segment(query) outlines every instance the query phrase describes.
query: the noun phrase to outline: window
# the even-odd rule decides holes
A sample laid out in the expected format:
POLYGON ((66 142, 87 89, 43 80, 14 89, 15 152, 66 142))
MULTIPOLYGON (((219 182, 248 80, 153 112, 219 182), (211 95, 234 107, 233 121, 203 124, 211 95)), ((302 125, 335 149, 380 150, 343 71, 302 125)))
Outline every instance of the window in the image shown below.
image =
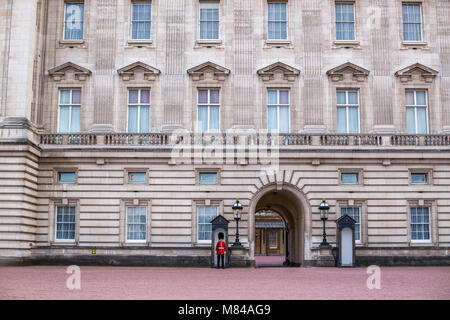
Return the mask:
POLYGON ((287 18, 286 3, 278 3, 268 2, 268 40, 287 40, 287 18))
POLYGON ((269 234, 269 248, 272 249, 277 249, 278 245, 277 243, 278 233, 275 231, 270 231, 269 234))
POLYGON ((341 173, 341 183, 344 184, 358 184, 358 173, 341 173))
POLYGON ((83 40, 84 11, 84 3, 79 3, 68 2, 65 3, 64 18, 64 40, 83 40))
POLYGON ((411 241, 430 241, 430 209, 427 207, 411 207, 411 241))
POLYGON ((128 91, 128 111, 127 132, 134 133, 146 133, 150 131, 150 89, 134 89, 128 91))
POLYGON ((428 128, 427 105, 427 96, 426 91, 422 90, 416 91, 406 91, 406 128, 408 134, 424 134, 428 133, 428 128))
POLYGON ((211 241, 211 236, 212 230, 210 222, 218 215, 218 208, 213 206, 201 206, 197 208, 198 222, 198 242, 207 242, 211 241))
POLYGON ((60 90, 59 101, 59 117, 58 132, 63 133, 75 133, 80 132, 80 121, 81 99, 81 90, 77 89, 70 89, 66 90, 60 90))
POLYGON ((133 184, 145 184, 146 182, 146 173, 144 172, 129 172, 128 175, 128 183, 133 184))
POLYGON ((198 131, 203 133, 208 132, 219 132, 220 128, 220 93, 219 89, 202 89, 198 91, 198 131))
POLYGON ((132 16, 131 21, 132 27, 131 38, 134 40, 150 40, 151 36, 151 3, 134 2, 136 3, 132 3, 132 16))
POLYGON ((75 206, 56 206, 56 235, 55 239, 65 241, 75 241, 75 206))
POLYGON ((336 27, 336 40, 355 40, 355 21, 354 8, 354 4, 350 3, 335 3, 336 27))
POLYGON ((74 172, 59 172, 58 175, 58 182, 61 183, 75 183, 76 177, 74 172))
POLYGON ((290 99, 289 94, 289 90, 268 90, 268 113, 267 111, 268 131, 269 133, 273 132, 280 133, 289 133, 290 129, 290 110, 289 105, 290 99))
POLYGON ((146 234, 147 212, 147 208, 144 206, 139 206, 135 207, 126 207, 126 231, 127 235, 126 237, 127 241, 134 242, 146 242, 146 234))
POLYGON ((408 3, 409 4, 404 3, 402 6, 403 28, 403 41, 422 41, 421 13, 421 8, 420 4, 408 3))
POLYGON ((219 39, 219 3, 206 3, 202 2, 200 5, 200 39, 207 40, 215 40, 219 39))
POLYGON ((359 96, 358 91, 338 90, 337 93, 337 125, 338 133, 351 134, 360 132, 359 124, 359 96))
POLYGON ((411 183, 414 184, 427 184, 428 182, 428 174, 426 173, 411 173, 411 183))
POLYGON ((355 220, 355 241, 360 243, 361 239, 361 223, 360 208, 356 207, 344 207, 342 208, 341 209, 341 216, 347 215, 351 217, 351 218, 355 220))
POLYGON ((200 172, 199 175, 199 183, 202 184, 217 184, 218 182, 218 177, 216 172, 200 172))

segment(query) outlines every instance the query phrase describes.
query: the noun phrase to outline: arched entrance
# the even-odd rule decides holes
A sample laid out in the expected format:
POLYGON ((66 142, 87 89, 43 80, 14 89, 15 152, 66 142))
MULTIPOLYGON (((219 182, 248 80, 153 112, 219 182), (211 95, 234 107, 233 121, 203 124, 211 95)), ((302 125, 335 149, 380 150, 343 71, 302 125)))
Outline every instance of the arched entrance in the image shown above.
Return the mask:
POLYGON ((285 261, 292 266, 301 266, 304 260, 305 240, 305 232, 309 227, 309 209, 306 199, 301 191, 294 186, 289 184, 278 185, 274 184, 270 184, 263 187, 257 192, 251 201, 249 215, 249 225, 250 259, 255 260, 255 241, 256 237, 255 222, 255 213, 264 210, 272 210, 281 216, 285 224, 285 261))

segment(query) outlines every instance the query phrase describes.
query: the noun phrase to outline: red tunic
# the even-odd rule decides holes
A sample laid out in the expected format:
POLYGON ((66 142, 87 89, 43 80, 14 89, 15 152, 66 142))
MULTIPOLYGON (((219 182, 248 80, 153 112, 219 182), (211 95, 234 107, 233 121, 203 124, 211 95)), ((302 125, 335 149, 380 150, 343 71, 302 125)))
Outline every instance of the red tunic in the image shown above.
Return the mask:
POLYGON ((226 248, 226 243, 224 241, 220 240, 219 240, 216 245, 216 250, 217 254, 221 255, 225 254, 226 248))

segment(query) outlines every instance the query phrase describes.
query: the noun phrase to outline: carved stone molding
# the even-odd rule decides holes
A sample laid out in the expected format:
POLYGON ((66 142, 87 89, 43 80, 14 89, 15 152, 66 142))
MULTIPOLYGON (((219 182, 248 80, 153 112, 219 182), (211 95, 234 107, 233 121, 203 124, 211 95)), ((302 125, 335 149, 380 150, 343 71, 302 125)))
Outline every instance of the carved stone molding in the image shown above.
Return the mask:
POLYGON ((422 81, 428 83, 432 83, 434 79, 437 75, 438 71, 425 66, 419 63, 417 63, 412 65, 398 71, 394 74, 400 79, 401 82, 409 82, 413 80, 417 80, 422 81))
POLYGON ((191 76, 193 81, 207 80, 211 80, 224 81, 229 74, 230 74, 230 70, 224 67, 218 65, 209 61, 194 67, 187 70, 188 74, 191 76))
POLYGON ((338 82, 344 80, 348 75, 353 81, 362 82, 366 80, 370 72, 370 71, 354 64, 349 62, 347 62, 332 69, 328 70, 326 74, 330 77, 333 82, 338 82))
POLYGON ((81 81, 85 81, 87 77, 87 76, 91 75, 91 71, 74 63, 70 62, 67 62, 59 66, 53 68, 48 71, 48 74, 52 77, 54 81, 58 81, 65 80, 66 78, 66 74, 69 70, 73 71, 75 79, 76 80, 81 81))
POLYGON ((276 62, 257 71, 257 74, 261 77, 263 81, 270 81, 275 79, 277 74, 284 80, 291 82, 295 81, 301 71, 282 62, 276 62))
POLYGON ((157 69, 142 62, 138 61, 134 63, 133 63, 122 68, 117 71, 120 76, 121 76, 123 81, 135 80, 135 74, 141 71, 144 75, 144 80, 150 81, 154 81, 159 74, 160 74, 160 70, 157 69))

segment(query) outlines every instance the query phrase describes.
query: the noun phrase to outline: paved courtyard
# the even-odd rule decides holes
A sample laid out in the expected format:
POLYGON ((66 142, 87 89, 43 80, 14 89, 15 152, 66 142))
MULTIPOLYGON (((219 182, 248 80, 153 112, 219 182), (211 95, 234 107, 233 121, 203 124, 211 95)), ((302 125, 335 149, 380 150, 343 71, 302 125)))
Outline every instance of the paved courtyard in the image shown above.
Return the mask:
POLYGON ((69 290, 66 285, 67 280, 71 275, 66 273, 66 266, 29 266, 27 267, 0 267, 0 299, 168 299, 172 300, 185 299, 191 300, 200 299, 248 299, 252 300, 269 299, 297 300, 308 299, 450 299, 450 267, 391 267, 381 268, 381 289, 368 289, 366 284, 369 276, 364 268, 341 269, 332 268, 233 268, 222 270, 206 268, 163 268, 141 267, 81 267, 81 290, 69 290))

